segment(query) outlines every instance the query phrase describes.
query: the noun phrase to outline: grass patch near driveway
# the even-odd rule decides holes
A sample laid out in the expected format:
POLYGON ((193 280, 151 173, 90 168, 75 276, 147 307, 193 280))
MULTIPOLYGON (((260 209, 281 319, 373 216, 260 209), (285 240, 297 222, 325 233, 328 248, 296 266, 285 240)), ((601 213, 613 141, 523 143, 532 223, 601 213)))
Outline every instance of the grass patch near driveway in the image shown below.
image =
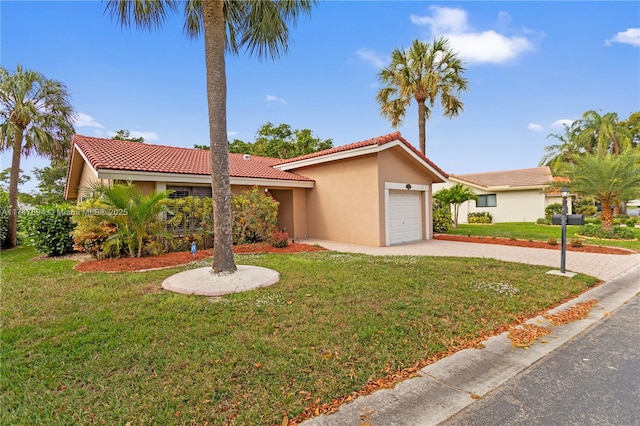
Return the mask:
MULTIPOLYGON (((491 237, 512 238, 526 240, 543 241, 545 242, 554 237, 559 243, 561 239, 561 226, 541 225, 535 223, 521 222, 513 223, 498 223, 486 225, 459 224, 457 229, 449 229, 448 234, 477 236, 484 237, 491 237)), ((584 244, 624 248, 640 252, 640 241, 609 240, 599 239, 585 239, 584 244)), ((581 227, 574 225, 567 225, 567 240, 579 238, 574 234, 578 233, 581 227)), ((634 228, 633 231, 637 239, 640 239, 640 228, 634 228)))
POLYGON ((454 342, 483 335, 501 326, 530 316, 596 284, 597 279, 581 275, 571 279, 545 274, 549 268, 483 259, 418 257, 379 257, 331 252, 284 255, 238 255, 236 263, 256 265, 279 270, 282 280, 274 286, 216 299, 170 293, 160 289, 163 279, 185 268, 137 273, 79 273, 71 269, 74 261, 49 259, 31 260, 37 253, 27 247, 2 252, 1 361, 0 369, 1 425, 36 424, 205 424, 281 424, 284 414, 293 419, 312 404, 320 405, 359 390, 370 382, 448 349, 454 342))

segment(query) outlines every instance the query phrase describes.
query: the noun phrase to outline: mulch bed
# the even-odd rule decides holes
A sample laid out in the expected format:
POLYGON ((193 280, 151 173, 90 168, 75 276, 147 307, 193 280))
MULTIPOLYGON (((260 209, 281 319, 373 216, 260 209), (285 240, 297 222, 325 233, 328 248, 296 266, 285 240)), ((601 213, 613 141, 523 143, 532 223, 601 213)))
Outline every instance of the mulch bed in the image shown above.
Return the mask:
MULTIPOLYGON (((522 240, 514 240, 507 238, 481 237, 472 237, 460 235, 442 234, 436 234, 433 239, 440 240, 492 244, 523 247, 556 250, 560 250, 561 246, 559 241, 557 245, 552 245, 547 242, 522 240)), ((621 248, 590 245, 584 244, 580 247, 574 247, 567 243, 567 250, 579 252, 603 254, 628 255, 636 253, 634 251, 621 248)))
MULTIPOLYGON (((198 250, 194 256, 189 251, 162 254, 157 256, 137 258, 124 258, 84 261, 75 265, 74 269, 81 272, 127 272, 167 268, 188 264, 195 261, 213 257, 213 249, 207 250, 198 250)), ((238 254, 243 253, 292 253, 324 251, 327 249, 321 247, 298 243, 290 243, 287 247, 281 248, 276 248, 268 244, 247 244, 234 246, 234 253, 238 254)))

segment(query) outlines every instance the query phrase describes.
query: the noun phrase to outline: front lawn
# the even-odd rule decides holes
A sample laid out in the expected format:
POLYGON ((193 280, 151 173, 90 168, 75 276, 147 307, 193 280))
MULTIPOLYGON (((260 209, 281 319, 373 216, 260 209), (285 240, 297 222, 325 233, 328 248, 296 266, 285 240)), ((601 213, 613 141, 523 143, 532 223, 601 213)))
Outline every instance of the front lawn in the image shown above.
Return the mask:
MULTIPOLYGON (((477 236, 488 237, 495 237, 512 238, 525 240, 544 241, 554 238, 559 242, 561 238, 561 226, 542 225, 526 222, 519 222, 517 223, 499 223, 483 225, 475 224, 459 224, 457 229, 449 229, 448 234, 477 236)), ((583 242, 587 244, 616 247, 624 248, 634 250, 640 252, 640 241, 606 240, 587 239, 583 242)), ((575 235, 579 230, 581 226, 567 225, 567 239, 573 239, 577 238, 575 235)), ((640 240, 640 228, 634 228, 635 238, 640 240)))
POLYGON ((331 252, 278 255, 237 255, 237 262, 273 268, 281 272, 281 281, 275 286, 217 299, 176 294, 161 290, 161 281, 184 268, 136 273, 79 273, 72 270, 73 260, 33 259, 37 253, 28 247, 2 252, 1 359, 0 371, 1 425, 48 424, 104 424, 161 425, 280 424, 285 415, 292 420, 305 410, 361 390, 369 383, 467 341, 532 315, 594 285, 598 280, 582 275, 569 279, 545 274, 549 268, 483 259, 417 257, 379 257, 331 252))

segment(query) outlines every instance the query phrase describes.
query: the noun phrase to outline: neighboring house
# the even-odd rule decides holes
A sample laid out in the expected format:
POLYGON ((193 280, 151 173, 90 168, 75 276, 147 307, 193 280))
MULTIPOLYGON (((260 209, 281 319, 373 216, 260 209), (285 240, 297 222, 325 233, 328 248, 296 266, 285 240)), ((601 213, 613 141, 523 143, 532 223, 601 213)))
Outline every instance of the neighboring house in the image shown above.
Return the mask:
POLYGON ((471 200, 464 203, 460 206, 459 217, 459 223, 467 223, 467 214, 477 212, 489 212, 493 218, 493 222, 534 222, 545 215, 545 208, 550 204, 563 202, 559 190, 553 191, 549 190, 554 180, 549 167, 532 168, 469 174, 450 174, 447 183, 434 185, 434 193, 445 187, 450 187, 459 183, 471 188, 478 196, 478 202, 471 200))
MULTIPOLYGON (((387 135, 287 160, 229 153, 231 191, 235 193, 257 186, 279 201, 279 226, 296 239, 308 237, 375 246, 382 246, 432 238, 432 183, 444 182, 448 175, 406 141, 398 131, 387 135)), ((210 178, 211 168, 209 151, 147 144, 75 135, 73 139, 64 198, 80 200, 92 181, 100 180, 106 183, 131 181, 146 192, 173 189, 175 196, 211 196, 210 178)))

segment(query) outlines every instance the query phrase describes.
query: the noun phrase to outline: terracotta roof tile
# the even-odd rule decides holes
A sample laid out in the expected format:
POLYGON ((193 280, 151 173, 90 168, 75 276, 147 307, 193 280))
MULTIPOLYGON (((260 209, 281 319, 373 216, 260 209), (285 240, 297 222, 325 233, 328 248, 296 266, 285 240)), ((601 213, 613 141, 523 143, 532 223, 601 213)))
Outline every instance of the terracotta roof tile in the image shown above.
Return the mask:
POLYGON ((490 172, 466 174, 451 174, 450 176, 464 181, 484 187, 488 187, 505 186, 509 187, 530 186, 542 186, 551 184, 553 177, 549 167, 532 168, 490 172))
MULTIPOLYGON (((73 145, 80 149, 94 169, 128 170, 133 171, 184 174, 211 175, 211 167, 209 151, 196 149, 174 147, 135 142, 98 138, 79 135, 73 135, 73 145)), ((280 160, 266 157, 252 156, 245 160, 242 154, 229 154, 230 177, 238 177, 302 181, 312 181, 309 178, 271 167, 280 160)))
POLYGON ((375 145, 380 146, 395 141, 399 141, 412 151, 420 158, 426 162, 434 169, 447 178, 448 174, 441 169, 401 136, 401 132, 394 132, 389 134, 354 143, 332 148, 306 155, 279 161, 276 165, 282 165, 294 162, 313 158, 317 158, 333 154, 375 145))

